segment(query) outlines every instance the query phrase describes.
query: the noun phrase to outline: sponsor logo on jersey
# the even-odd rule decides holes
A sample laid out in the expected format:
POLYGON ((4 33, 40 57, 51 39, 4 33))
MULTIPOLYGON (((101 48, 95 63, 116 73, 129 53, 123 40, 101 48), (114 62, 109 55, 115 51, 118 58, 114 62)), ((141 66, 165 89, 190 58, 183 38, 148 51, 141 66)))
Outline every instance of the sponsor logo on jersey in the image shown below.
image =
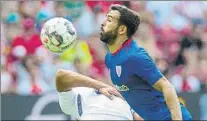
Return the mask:
POLYGON ((121 72, 122 70, 121 66, 116 66, 116 72, 119 78, 121 76, 121 72))
POLYGON ((116 85, 115 84, 115 88, 119 91, 129 91, 129 88, 125 85, 120 86, 116 85))

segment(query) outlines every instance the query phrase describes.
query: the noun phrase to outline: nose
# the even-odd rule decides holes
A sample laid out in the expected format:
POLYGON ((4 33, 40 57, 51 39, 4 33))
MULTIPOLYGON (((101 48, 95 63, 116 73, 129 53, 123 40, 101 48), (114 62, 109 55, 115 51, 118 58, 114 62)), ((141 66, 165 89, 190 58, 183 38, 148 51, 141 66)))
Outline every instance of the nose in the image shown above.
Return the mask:
POLYGON ((104 27, 104 23, 102 23, 101 26, 102 29, 104 27))

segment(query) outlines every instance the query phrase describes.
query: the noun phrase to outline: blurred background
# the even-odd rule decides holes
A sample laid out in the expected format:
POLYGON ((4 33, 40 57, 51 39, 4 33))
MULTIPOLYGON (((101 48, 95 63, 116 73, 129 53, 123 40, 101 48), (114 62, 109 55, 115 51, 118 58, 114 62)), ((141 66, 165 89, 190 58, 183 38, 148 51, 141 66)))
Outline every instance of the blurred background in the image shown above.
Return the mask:
POLYGON ((18 1, 1 1, 1 82, 2 110, 1 115, 3 120, 7 119, 17 119, 21 120, 28 119, 71 119, 63 114, 59 108, 54 82, 56 70, 61 68, 71 70, 80 73, 107 83, 110 79, 106 68, 104 64, 104 57, 107 50, 106 46, 99 40, 99 34, 100 24, 108 11, 111 4, 123 4, 140 13, 142 17, 142 21, 137 32, 133 38, 140 45, 144 47, 155 61, 157 65, 162 72, 175 87, 181 102, 187 106, 195 119, 200 119, 207 120, 207 28, 207 1, 89 1, 79 0, 57 1, 38 1, 20 0, 18 1), (40 38, 40 33, 43 23, 49 19, 56 16, 61 16, 71 21, 77 29, 78 35, 78 40, 76 46, 72 49, 61 54, 55 54, 50 52, 42 46, 40 38))

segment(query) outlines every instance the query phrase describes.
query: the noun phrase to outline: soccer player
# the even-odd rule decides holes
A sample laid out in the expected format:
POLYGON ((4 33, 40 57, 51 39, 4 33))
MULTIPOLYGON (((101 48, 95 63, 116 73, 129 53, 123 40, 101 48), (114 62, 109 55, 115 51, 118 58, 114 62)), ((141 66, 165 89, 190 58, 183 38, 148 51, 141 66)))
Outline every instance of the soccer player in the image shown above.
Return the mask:
MULTIPOLYGON (((131 10, 124 6, 118 5, 112 5, 106 17, 101 26, 100 40, 107 44, 109 51, 106 56, 105 63, 110 72, 111 78, 115 86, 121 93, 131 107, 133 109, 145 120, 191 120, 192 118, 189 112, 179 101, 176 92, 174 88, 171 84, 163 75, 158 69, 151 58, 144 49, 135 43, 132 39, 133 34, 136 32, 140 23, 140 18, 139 14, 131 10)), ((80 84, 80 81, 76 83, 76 86, 82 86, 91 87, 99 90, 103 94, 109 97, 112 97, 112 95, 118 95, 114 88, 98 81, 82 76, 74 76, 70 73, 63 70, 59 70, 56 76, 59 77, 59 84, 55 84, 61 88, 62 88, 68 79, 72 79, 73 81, 80 80, 84 80, 84 83, 80 84)))
MULTIPOLYGON (((81 120, 134 120, 142 120, 142 118, 132 110, 126 101, 120 98, 116 97, 115 96, 113 100, 111 100, 104 95, 100 93, 96 90, 92 88, 82 87, 78 87, 74 88, 72 87, 74 82, 74 81, 70 79, 66 81, 69 83, 65 83, 65 87, 67 87, 64 91, 57 87, 59 99, 59 104, 61 108, 61 109, 64 113, 73 117, 76 119, 81 120)), ((79 76, 79 74, 75 73, 72 74, 75 76, 79 76)), ((85 83, 81 79, 81 83, 85 83)))
POLYGON ((103 22, 101 28, 101 39, 107 46, 110 52, 106 56, 106 65, 110 72, 111 78, 113 82, 117 88, 130 105, 141 117, 145 119, 166 120, 170 119, 175 120, 188 120, 192 118, 190 114, 187 109, 180 104, 178 99, 174 87, 170 83, 157 68, 153 61, 144 49, 136 44, 132 39, 133 34, 136 32, 140 23, 140 18, 139 14, 129 9, 124 6, 118 5, 112 5, 110 12, 106 16, 106 18, 103 22))

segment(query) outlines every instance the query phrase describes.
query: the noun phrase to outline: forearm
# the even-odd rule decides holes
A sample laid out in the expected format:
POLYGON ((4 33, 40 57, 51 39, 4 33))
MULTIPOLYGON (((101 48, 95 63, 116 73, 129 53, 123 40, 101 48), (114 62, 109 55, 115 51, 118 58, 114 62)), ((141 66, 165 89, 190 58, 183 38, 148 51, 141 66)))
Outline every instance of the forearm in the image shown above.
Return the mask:
POLYGON ((109 86, 99 81, 93 79, 89 77, 79 74, 78 73, 66 70, 63 70, 61 69, 57 71, 56 76, 56 85, 57 91, 61 92, 73 87, 88 87, 92 88, 99 89, 106 86, 109 86))
POLYGON ((182 115, 180 107, 180 105, 175 89, 172 87, 167 87, 162 90, 162 91, 164 95, 164 97, 166 101, 166 103, 171 113, 172 120, 182 120, 182 115))

